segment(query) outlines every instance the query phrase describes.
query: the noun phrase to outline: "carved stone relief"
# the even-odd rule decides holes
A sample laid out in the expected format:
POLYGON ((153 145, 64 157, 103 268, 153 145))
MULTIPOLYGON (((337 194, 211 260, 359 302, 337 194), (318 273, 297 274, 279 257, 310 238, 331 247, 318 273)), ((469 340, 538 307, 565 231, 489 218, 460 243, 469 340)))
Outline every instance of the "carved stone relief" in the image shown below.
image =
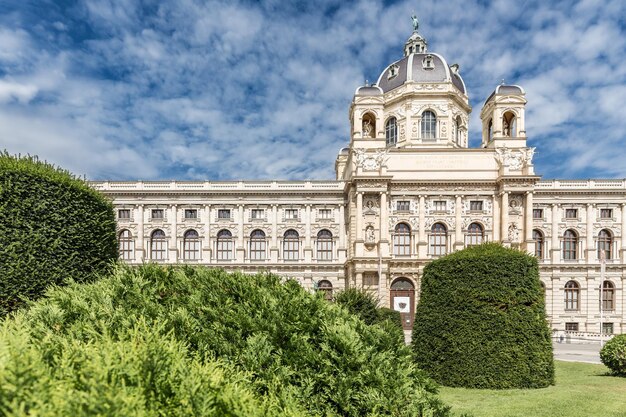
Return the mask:
POLYGON ((364 198, 364 209, 363 207, 364 214, 378 214, 379 210, 379 199, 377 195, 366 195, 364 198))
POLYGON ((500 166, 508 166, 512 171, 521 170, 524 166, 532 165, 532 159, 536 148, 529 148, 511 149, 505 146, 496 149, 495 157, 500 166))
POLYGON ((368 171, 378 170, 388 159, 388 148, 377 150, 375 154, 368 154, 365 149, 358 148, 354 148, 353 151, 355 158, 357 166, 361 167, 363 170, 368 171))
POLYGON ((512 194, 509 198, 509 214, 521 214, 522 210, 522 195, 518 194, 512 194))

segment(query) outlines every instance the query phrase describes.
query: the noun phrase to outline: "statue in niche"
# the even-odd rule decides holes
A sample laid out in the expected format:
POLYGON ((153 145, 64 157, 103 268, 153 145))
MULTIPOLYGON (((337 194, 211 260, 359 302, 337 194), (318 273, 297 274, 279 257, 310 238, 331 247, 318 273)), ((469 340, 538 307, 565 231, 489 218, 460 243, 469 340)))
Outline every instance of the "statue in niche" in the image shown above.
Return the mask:
POLYGON ((520 233, 519 229, 515 223, 513 223, 509 225, 508 232, 508 240, 511 242, 519 242, 520 237, 520 233))
POLYGON ((363 137, 368 138, 372 138, 373 136, 373 127, 371 121, 368 119, 364 119, 363 122, 362 130, 363 134, 363 137))
POLYGON ((367 226, 365 236, 366 234, 366 243, 375 243, 375 235, 374 228, 371 226, 367 226))

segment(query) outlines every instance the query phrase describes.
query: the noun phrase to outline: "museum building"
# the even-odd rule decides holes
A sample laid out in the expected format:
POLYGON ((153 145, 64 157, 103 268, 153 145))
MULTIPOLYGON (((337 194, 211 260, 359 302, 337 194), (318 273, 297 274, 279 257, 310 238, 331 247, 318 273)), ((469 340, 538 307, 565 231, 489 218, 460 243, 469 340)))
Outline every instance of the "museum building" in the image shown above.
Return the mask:
POLYGON ((99 181, 91 184, 111 198, 116 209, 120 257, 131 265, 147 262, 196 264, 250 273, 265 270, 299 281, 305 287, 322 291, 331 299, 333 292, 349 287, 365 288, 375 293, 383 303, 401 312, 405 328, 412 328, 424 265, 433 259, 468 246, 493 241, 524 250, 538 257, 550 328, 573 333, 625 333, 626 233, 626 180, 610 179, 541 181, 532 164, 534 149, 527 146, 524 89, 516 85, 498 85, 481 107, 482 142, 479 148, 468 148, 468 124, 471 108, 458 64, 449 65, 443 57, 429 50, 414 20, 414 31, 404 45, 404 56, 384 69, 375 84, 357 88, 349 109, 350 143, 336 156, 336 181, 99 181))

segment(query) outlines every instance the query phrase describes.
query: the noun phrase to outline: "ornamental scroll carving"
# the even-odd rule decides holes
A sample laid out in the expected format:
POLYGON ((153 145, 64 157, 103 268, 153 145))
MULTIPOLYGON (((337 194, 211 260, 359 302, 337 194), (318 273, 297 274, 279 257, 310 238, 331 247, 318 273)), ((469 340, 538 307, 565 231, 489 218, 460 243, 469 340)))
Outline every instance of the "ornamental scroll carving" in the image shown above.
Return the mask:
POLYGON ((530 165, 536 148, 531 148, 511 149, 505 146, 503 146, 496 149, 495 159, 502 166, 508 166, 512 170, 519 170, 526 166, 530 165))
POLYGON ((388 153, 388 149, 383 149, 377 150, 375 154, 368 154, 365 149, 358 148, 354 148, 353 151, 355 158, 357 166, 360 166, 363 170, 368 171, 378 170, 387 160, 389 158, 388 153))

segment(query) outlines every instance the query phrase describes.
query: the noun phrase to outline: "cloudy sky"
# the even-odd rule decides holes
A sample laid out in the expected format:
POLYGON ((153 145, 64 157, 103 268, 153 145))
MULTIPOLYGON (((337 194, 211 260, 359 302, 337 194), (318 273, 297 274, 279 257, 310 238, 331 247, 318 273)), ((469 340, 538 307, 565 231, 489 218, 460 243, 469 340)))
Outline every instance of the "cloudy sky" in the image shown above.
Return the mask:
POLYGON ((474 110, 470 128, 470 146, 480 145, 479 111, 484 100, 501 80, 522 85, 527 90, 527 128, 531 146, 536 146, 535 170, 546 178, 626 177, 626 0, 543 1, 497 0, 348 1, 344 0, 290 1, 108 0, 0 0, 0 147, 12 153, 31 153, 92 179, 333 179, 334 160, 339 149, 349 142, 347 109, 356 86, 376 79, 385 66, 402 56, 402 45, 412 30, 409 16, 414 9, 420 20, 420 33, 428 39, 430 50, 460 64, 474 110))

